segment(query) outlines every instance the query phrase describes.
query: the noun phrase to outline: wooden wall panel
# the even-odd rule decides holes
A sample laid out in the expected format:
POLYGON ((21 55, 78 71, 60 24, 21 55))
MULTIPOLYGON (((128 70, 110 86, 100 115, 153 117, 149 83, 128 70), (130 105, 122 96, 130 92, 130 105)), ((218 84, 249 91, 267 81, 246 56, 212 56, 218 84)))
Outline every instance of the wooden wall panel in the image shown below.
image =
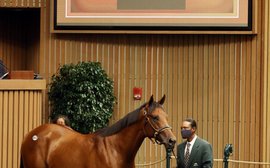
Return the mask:
MULTIPOLYGON (((180 125, 183 119, 187 117, 194 117, 198 123, 198 135, 207 140, 213 145, 214 159, 222 159, 224 146, 228 143, 232 143, 234 147, 234 154, 229 158, 236 160, 252 161, 256 162, 261 161, 270 162, 269 146, 270 132, 267 122, 269 118, 269 69, 269 27, 269 2, 265 0, 260 1, 258 11, 262 12, 262 17, 258 14, 257 18, 264 18, 262 23, 256 19, 258 35, 166 35, 90 34, 50 34, 50 1, 11 1, 22 6, 28 5, 41 7, 40 30, 40 44, 39 71, 49 84, 51 77, 57 70, 60 65, 82 61, 100 61, 110 77, 114 80, 115 92, 118 102, 115 107, 111 123, 115 122, 147 100, 152 93, 158 99, 166 94, 165 108, 169 114, 169 120, 179 144, 181 142, 180 125), (133 101, 132 96, 132 90, 134 86, 143 88, 143 101, 133 101)), ((153 144, 147 139, 138 152, 136 163, 140 164, 159 161, 165 158, 165 152, 164 148, 153 144)), ((260 167, 256 165, 230 162, 229 167, 235 168, 260 167)), ((43 111, 49 111, 48 101, 43 101, 43 111)), ((150 167, 165 167, 165 160, 150 167)), ((9 6, 10 1, 1 1, 0 6, 9 6)), ((222 168, 222 162, 215 162, 214 167, 222 168)), ((43 122, 48 121, 48 113, 43 114, 43 122)), ((0 49, 7 44, 0 38, 0 49)), ((0 154, 2 163, 6 156, 0 154)), ((8 119, 7 115, 1 114, 3 118, 8 119)), ((171 162, 175 167, 175 159, 171 162)), ((43 100, 47 100, 45 94, 43 100)))
POLYGON ((34 8, 39 7, 45 7, 46 3, 47 0, 1 0, 0 3, 0 7, 30 7, 34 8))
POLYGON ((18 168, 20 163, 20 148, 22 141, 24 137, 29 131, 38 126, 42 123, 42 92, 45 88, 46 82, 45 80, 0 80, 0 136, 0 167, 7 167, 18 168))
POLYGON ((262 152, 262 161, 266 162, 270 162, 270 150, 269 152, 270 145, 269 141, 270 137, 270 127, 269 123, 270 119, 270 105, 269 107, 270 101, 270 51, 270 2, 265 0, 265 4, 263 9, 265 14, 265 16, 263 20, 264 25, 263 30, 264 28, 263 35, 264 41, 263 48, 264 54, 263 63, 264 61, 263 86, 264 86, 262 91, 263 93, 263 103, 262 101, 263 107, 263 113, 262 118, 263 128, 261 133, 262 135, 262 150, 263 148, 262 152))
MULTIPOLYGON (((233 143, 235 152, 232 158, 237 160, 260 161, 260 157, 255 154, 260 152, 260 146, 258 142, 262 140, 260 136, 256 136, 256 128, 260 128, 260 109, 257 102, 261 102, 261 81, 260 77, 261 61, 261 56, 256 48, 257 44, 254 36, 238 35, 177 35, 173 36, 155 35, 118 35, 116 40, 112 40, 115 35, 77 35, 70 38, 65 34, 52 35, 51 44, 62 47, 55 47, 54 51, 50 51, 48 58, 54 58, 50 62, 41 64, 47 65, 45 69, 51 68, 50 73, 44 73, 48 81, 59 65, 80 61, 80 57, 84 57, 89 61, 100 61, 115 83, 115 91, 118 101, 111 123, 115 122, 147 100, 152 93, 157 100, 165 93, 167 97, 165 105, 170 117, 169 122, 173 127, 179 143, 181 142, 180 132, 179 128, 182 120, 187 117, 194 117, 199 124, 198 135, 213 144, 214 158, 223 159, 223 149, 227 143, 233 143), (143 100, 139 102, 132 100, 132 87, 143 87, 143 100), (75 47, 71 52, 66 52, 59 57, 56 53, 64 53, 56 49, 75 47), (82 52, 86 56, 79 56, 82 52), (57 65, 54 60, 58 60, 57 65)), ((139 152, 137 163, 153 162, 165 158, 165 151, 159 147, 146 140, 139 152)), ((247 167, 247 165, 231 163, 230 167, 247 167)), ((222 167, 222 162, 215 162, 215 167, 222 167)), ((164 162, 157 166, 165 166, 164 162)))
POLYGON ((1 136, 0 143, 0 167, 7 167, 18 168, 20 161, 19 162, 20 154, 20 148, 23 137, 31 130, 36 127, 40 125, 42 120, 41 113, 42 115, 42 107, 41 103, 42 97, 42 92, 34 91, 16 91, 4 90, 6 91, 0 90, 0 118, 1 122, 0 127, 1 136))

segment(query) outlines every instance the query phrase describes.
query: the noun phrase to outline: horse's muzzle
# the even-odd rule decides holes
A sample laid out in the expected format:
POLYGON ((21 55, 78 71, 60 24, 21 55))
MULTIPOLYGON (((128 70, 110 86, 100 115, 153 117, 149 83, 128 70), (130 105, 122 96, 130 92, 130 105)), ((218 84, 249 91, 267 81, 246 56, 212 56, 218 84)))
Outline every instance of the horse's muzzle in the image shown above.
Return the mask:
POLYGON ((166 148, 173 149, 175 145, 176 141, 175 139, 171 138, 168 140, 168 145, 167 143, 166 148))
POLYGON ((162 144, 164 145, 166 149, 174 149, 176 143, 176 139, 172 138, 170 138, 166 140, 161 143, 162 144))

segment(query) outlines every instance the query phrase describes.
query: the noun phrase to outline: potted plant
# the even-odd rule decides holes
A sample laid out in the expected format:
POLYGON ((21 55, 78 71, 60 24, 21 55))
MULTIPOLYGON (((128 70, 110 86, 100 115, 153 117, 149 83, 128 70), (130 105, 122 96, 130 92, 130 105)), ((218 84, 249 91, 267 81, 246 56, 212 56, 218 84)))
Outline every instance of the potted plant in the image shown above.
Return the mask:
POLYGON ((102 128, 107 125, 112 115, 113 109, 114 104, 116 99, 114 95, 113 88, 113 81, 107 76, 106 72, 102 68, 100 62, 81 62, 75 65, 73 64, 66 64, 60 67, 57 74, 53 74, 51 82, 49 85, 48 97, 52 108, 50 118, 54 118, 55 116, 60 114, 65 115, 70 119, 71 125, 72 128, 82 133, 86 133, 93 132, 98 129, 102 128))

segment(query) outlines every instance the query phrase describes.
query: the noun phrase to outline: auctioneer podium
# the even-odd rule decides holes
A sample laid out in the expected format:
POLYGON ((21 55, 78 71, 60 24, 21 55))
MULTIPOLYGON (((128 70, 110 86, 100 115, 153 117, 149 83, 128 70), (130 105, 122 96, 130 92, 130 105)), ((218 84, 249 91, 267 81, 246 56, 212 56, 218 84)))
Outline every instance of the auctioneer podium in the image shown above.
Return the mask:
POLYGON ((4 168, 19 168, 20 148, 23 138, 29 131, 38 126, 42 124, 42 98, 43 92, 46 88, 46 80, 29 80, 9 79, 7 80, 0 80, 0 167, 4 168))

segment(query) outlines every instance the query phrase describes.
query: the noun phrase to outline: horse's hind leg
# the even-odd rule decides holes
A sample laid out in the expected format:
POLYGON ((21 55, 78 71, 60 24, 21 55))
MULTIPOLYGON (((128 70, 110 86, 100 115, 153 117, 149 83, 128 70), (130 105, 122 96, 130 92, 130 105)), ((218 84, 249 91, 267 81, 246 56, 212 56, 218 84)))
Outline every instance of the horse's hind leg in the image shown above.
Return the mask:
POLYGON ((22 155, 20 158, 20 168, 24 168, 23 160, 22 159, 22 155))
POLYGON ((21 158, 21 163, 20 168, 47 168, 46 164, 42 158, 38 156, 41 156, 39 155, 28 155, 28 156, 22 159, 21 158))

